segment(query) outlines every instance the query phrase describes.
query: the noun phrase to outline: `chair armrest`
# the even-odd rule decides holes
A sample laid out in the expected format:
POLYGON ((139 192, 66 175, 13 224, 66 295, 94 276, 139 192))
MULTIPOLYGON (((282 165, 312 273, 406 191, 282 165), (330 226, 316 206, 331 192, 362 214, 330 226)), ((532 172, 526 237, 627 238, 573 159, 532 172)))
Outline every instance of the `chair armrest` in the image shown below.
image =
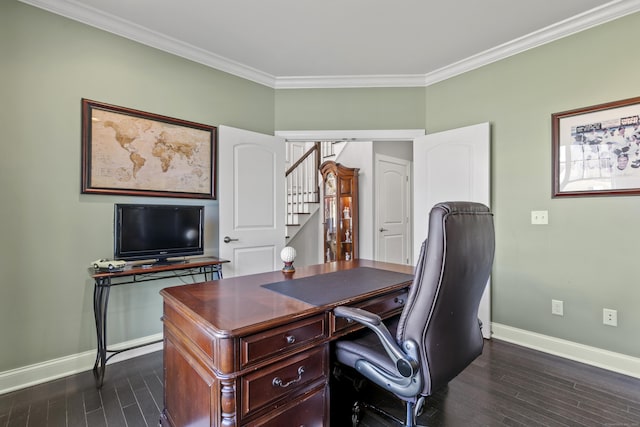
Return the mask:
MULTIPOLYGON (((338 306, 333 311, 335 316, 349 319, 357 322, 365 326, 374 332, 379 338, 386 352, 394 363, 399 373, 404 377, 412 377, 418 370, 419 366, 415 356, 408 354, 400 347, 378 315, 359 308, 343 306, 338 306)), ((414 347, 413 345, 404 343, 408 349, 414 347)))
POLYGON ((378 326, 382 323, 382 319, 378 315, 356 307, 339 306, 335 308, 333 312, 336 317, 340 317, 349 319, 368 326, 378 326))

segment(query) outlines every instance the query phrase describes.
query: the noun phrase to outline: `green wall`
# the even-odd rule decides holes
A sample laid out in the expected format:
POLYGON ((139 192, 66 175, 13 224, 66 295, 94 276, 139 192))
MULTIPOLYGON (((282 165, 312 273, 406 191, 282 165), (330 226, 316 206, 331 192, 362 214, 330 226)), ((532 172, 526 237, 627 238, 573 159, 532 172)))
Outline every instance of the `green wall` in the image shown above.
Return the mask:
POLYGON ((637 71, 640 66, 640 57, 632 52, 628 43, 639 38, 640 14, 635 14, 495 63, 429 87, 426 92, 426 128, 429 133, 486 121, 491 122, 492 140, 492 207, 495 213, 497 245, 493 277, 492 308, 494 322, 640 358, 640 342, 637 338, 640 324, 640 287, 636 278, 640 209, 640 197, 623 197, 551 198, 552 161, 551 156, 551 113, 559 112, 640 95, 640 82, 637 71), (549 210, 549 226, 530 225, 530 210, 549 210), (618 327, 604 326, 601 321, 604 307, 618 310, 618 327), (564 317, 551 316, 551 299, 564 300, 564 317))
POLYGON ((286 89, 276 91, 276 116, 275 129, 280 130, 346 130, 411 129, 424 129, 425 105, 424 88, 354 88, 352 89, 306 89, 302 90, 286 89))
MULTIPOLYGON (((81 121, 81 97, 201 123, 216 125, 223 124, 265 133, 274 133, 274 90, 177 57, 12 0, 0 2, 0 54, 2 61, 0 88, 1 155, 0 160, 0 197, 2 204, 0 211, 0 281, 0 372, 94 349, 95 341, 92 301, 93 284, 88 275, 89 263, 98 258, 112 256, 113 204, 119 202, 204 203, 196 200, 80 195, 81 121)), ((110 304, 109 338, 112 344, 161 332, 161 299, 158 293, 162 287, 180 282, 159 281, 113 289, 110 304)), ((217 201, 204 201, 207 213, 208 246, 216 250, 215 224, 218 208, 217 201)))

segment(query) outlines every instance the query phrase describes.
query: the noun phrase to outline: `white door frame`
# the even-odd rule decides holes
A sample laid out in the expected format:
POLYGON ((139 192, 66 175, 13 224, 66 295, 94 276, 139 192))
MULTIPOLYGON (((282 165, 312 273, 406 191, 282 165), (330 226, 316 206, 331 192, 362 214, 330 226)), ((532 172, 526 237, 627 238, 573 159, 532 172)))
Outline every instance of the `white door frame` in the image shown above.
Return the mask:
POLYGON ((417 137, 425 135, 425 129, 399 129, 397 130, 341 130, 307 131, 276 131, 274 135, 283 137, 288 141, 311 141, 334 140, 345 140, 388 141, 412 141, 417 137))

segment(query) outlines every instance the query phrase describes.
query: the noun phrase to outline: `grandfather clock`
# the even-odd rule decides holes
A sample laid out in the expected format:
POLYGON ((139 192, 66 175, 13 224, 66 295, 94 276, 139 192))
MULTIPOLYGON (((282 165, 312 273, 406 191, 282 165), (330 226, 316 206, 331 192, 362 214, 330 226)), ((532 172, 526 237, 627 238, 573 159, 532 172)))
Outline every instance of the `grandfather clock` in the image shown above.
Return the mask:
POLYGON ((346 261, 358 258, 358 168, 349 168, 333 161, 326 161, 321 165, 320 170, 323 180, 324 195, 323 199, 324 221, 324 261, 328 262, 344 260, 346 261))

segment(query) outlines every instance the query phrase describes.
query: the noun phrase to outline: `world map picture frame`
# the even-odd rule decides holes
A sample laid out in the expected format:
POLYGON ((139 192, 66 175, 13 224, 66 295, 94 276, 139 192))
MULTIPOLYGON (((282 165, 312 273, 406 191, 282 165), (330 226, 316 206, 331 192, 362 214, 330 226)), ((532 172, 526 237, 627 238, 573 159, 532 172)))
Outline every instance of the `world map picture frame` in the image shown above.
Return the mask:
POLYGON ((121 195, 183 198, 216 199, 216 181, 217 127, 82 98, 82 154, 81 193, 86 194, 121 195))

